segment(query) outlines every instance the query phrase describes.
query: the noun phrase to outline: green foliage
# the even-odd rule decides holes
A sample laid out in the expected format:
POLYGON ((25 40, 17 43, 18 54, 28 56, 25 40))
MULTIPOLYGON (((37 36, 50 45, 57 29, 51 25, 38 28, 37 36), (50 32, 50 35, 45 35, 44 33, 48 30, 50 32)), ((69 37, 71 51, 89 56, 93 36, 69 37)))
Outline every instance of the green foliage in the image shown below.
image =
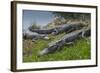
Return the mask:
POLYGON ((36 22, 33 22, 29 28, 30 29, 39 29, 40 28, 37 24, 36 22))
MULTIPOLYGON (((90 59, 91 57, 91 49, 90 45, 91 47, 90 41, 88 44, 86 39, 82 39, 82 38, 76 41, 71 45, 69 45, 65 44, 61 49, 63 50, 57 51, 54 53, 41 56, 37 56, 39 55, 37 54, 45 48, 47 48, 49 43, 52 43, 52 41, 55 42, 61 38, 65 35, 65 33, 61 33, 61 34, 54 36, 50 34, 47 36, 51 38, 49 40, 39 39, 34 42, 31 41, 33 40, 26 40, 25 43, 26 44, 24 48, 23 49, 24 53, 23 54, 23 62, 34 62, 49 61, 54 61, 69 60, 75 60, 90 59)), ((73 20, 77 19, 83 21, 84 23, 85 25, 87 20, 87 22, 90 22, 90 18, 91 18, 89 13, 74 13, 66 12, 68 13, 64 12, 66 13, 62 12, 54 12, 53 14, 56 16, 60 17, 61 19, 65 18, 63 19, 69 20, 73 20)), ((37 29, 40 28, 34 21, 31 27, 30 25, 31 30, 32 29, 37 28, 37 29)), ((55 25, 49 26, 49 25, 45 27, 48 28, 48 27, 51 28, 55 27, 55 25)), ((51 22, 50 25, 52 24, 51 22)))
MULTIPOLYGON (((42 56, 38 57, 38 52, 42 50, 47 47, 48 47, 48 43, 49 43, 54 40, 56 41, 57 40, 61 38, 64 34, 63 32, 62 34, 55 36, 57 37, 50 35, 48 36, 52 38, 50 40, 46 40, 40 39, 34 42, 31 42, 34 44, 32 48, 28 48, 32 53, 33 54, 29 55, 27 53, 24 55, 23 56, 23 62, 34 62, 49 61, 54 61, 69 60, 75 60, 90 59, 91 57, 91 52, 90 54, 91 50, 90 47, 90 43, 91 42, 87 43, 87 40, 83 39, 80 39, 76 41, 71 45, 66 45, 68 44, 64 45, 61 49, 63 50, 57 51, 55 53, 49 54, 42 56)), ((23 48, 23 50, 27 52, 26 48, 23 48)))
POLYGON ((60 18, 64 18, 70 20, 76 19, 81 20, 83 21, 88 19, 89 21, 90 19, 90 14, 88 13, 77 13, 65 12, 53 12, 54 15, 60 17, 60 18))

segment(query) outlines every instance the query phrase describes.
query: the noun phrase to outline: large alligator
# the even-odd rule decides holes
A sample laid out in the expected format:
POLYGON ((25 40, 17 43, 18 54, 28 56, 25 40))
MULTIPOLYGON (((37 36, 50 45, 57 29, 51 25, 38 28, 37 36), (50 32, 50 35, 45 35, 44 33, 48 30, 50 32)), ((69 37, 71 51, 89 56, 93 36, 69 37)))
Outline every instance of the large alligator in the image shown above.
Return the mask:
POLYGON ((50 53, 52 53, 56 51, 61 49, 61 47, 67 43, 73 42, 79 38, 84 36, 82 35, 86 36, 90 36, 90 32, 91 34, 90 30, 91 32, 90 28, 89 28, 85 30, 83 29, 82 29, 72 32, 68 34, 67 34, 59 40, 58 39, 58 43, 57 41, 56 43, 52 45, 47 48, 46 48, 39 52, 39 56, 44 55, 50 53))
POLYGON ((35 32, 41 34, 58 34, 62 32, 69 32, 80 29, 84 26, 80 23, 77 24, 65 24, 58 26, 54 28, 48 29, 35 29, 29 28, 30 31, 35 32))
POLYGON ((35 32, 41 34, 50 34, 55 30, 53 29, 29 29, 30 31, 35 32))
POLYGON ((56 34, 60 34, 58 33, 64 32, 68 33, 73 31, 78 30, 84 27, 84 25, 80 23, 76 24, 66 24, 58 26, 55 28, 54 29, 53 33, 56 34))
POLYGON ((24 32, 23 34, 23 38, 26 39, 32 39, 32 41, 35 41, 37 39, 45 39, 46 35, 42 34, 39 34, 35 32, 33 32, 27 31, 29 32, 24 32))

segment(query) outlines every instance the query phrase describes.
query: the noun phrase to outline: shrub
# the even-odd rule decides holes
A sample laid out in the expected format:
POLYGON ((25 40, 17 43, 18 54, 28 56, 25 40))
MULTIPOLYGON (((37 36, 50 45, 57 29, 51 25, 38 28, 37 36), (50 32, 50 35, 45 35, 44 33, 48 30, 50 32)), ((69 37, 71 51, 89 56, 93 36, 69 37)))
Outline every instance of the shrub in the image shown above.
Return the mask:
POLYGON ((30 29, 40 29, 40 28, 37 24, 36 22, 33 22, 29 28, 30 29))

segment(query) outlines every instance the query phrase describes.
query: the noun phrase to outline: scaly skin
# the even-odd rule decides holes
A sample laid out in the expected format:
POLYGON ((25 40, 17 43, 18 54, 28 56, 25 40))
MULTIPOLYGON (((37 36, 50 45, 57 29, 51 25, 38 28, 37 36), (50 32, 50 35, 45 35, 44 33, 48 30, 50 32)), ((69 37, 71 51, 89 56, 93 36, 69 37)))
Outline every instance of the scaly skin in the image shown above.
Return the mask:
POLYGON ((43 49, 40 53, 39 51, 39 56, 41 56, 49 53, 53 53, 58 50, 61 49, 62 46, 67 43, 73 42, 79 38, 84 36, 82 35, 89 36, 90 36, 90 30, 91 32, 90 28, 86 29, 81 29, 70 33, 65 35, 66 36, 64 36, 59 40, 57 40, 59 41, 55 43, 51 46, 48 46, 50 47, 43 49))

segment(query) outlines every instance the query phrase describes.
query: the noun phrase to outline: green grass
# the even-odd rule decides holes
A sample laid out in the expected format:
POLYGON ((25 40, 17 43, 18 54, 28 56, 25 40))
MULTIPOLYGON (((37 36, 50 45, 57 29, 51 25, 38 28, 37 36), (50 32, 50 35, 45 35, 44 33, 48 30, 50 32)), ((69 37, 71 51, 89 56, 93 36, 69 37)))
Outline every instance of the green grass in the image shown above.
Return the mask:
POLYGON ((34 42, 32 42, 29 40, 26 41, 30 41, 30 42, 34 44, 31 48, 26 48, 28 49, 24 48, 22 49, 26 52, 23 56, 23 62, 33 62, 48 61, 54 61, 69 60, 75 60, 90 59, 91 57, 91 53, 90 52, 91 50, 90 43, 91 42, 87 43, 87 40, 83 39, 82 38, 76 41, 71 45, 65 45, 61 48, 62 50, 54 52, 56 53, 49 54, 42 56, 38 57, 38 52, 47 47, 48 47, 48 43, 49 43, 54 40, 56 41, 56 40, 61 38, 65 33, 62 33, 62 34, 55 36, 50 35, 48 36, 52 38, 50 40, 46 40, 40 39, 34 42))

